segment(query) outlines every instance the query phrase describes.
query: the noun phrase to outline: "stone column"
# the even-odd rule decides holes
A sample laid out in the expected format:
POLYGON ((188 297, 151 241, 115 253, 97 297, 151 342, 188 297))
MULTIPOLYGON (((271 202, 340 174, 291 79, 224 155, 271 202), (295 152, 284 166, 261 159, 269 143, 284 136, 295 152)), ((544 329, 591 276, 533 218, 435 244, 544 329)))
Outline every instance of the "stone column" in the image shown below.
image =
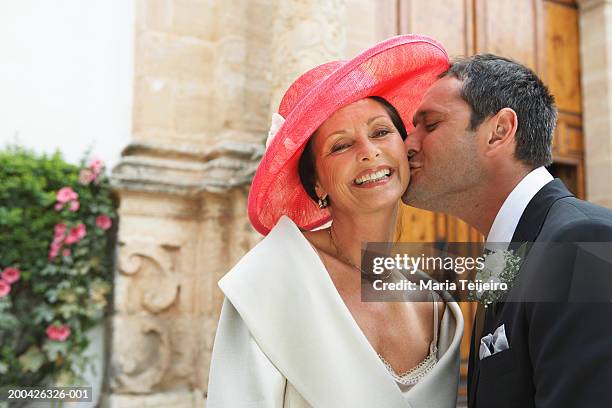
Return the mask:
POLYGON ((205 403, 211 349, 223 296, 216 283, 260 237, 248 223, 246 207, 248 187, 263 152, 271 106, 279 103, 281 93, 297 75, 316 64, 343 57, 344 44, 343 0, 261 0, 136 0, 133 141, 124 149, 120 163, 113 170, 112 183, 120 200, 119 249, 114 296, 114 314, 111 319, 109 376, 102 403, 102 407, 202 407, 205 403))
POLYGON ((270 108, 272 112, 276 110, 285 91, 292 82, 304 72, 325 62, 342 59, 345 57, 347 23, 346 18, 346 0, 280 0, 278 6, 274 22, 273 37, 273 52, 271 64, 272 90, 272 95, 270 108))
POLYGON ((102 403, 103 407, 204 407, 211 349, 222 296, 216 285, 218 280, 260 237, 250 227, 246 215, 247 188, 262 154, 268 104, 254 101, 269 100, 269 82, 261 54, 266 54, 271 22, 271 1, 140 0, 136 0, 133 132, 132 142, 124 149, 120 163, 113 169, 112 184, 120 200, 119 246, 114 291, 114 314, 111 320, 109 377, 102 403))
POLYGON ((591 201, 612 208, 612 0, 578 0, 580 13, 581 61, 583 100, 584 132, 586 175, 586 186, 587 198, 591 201))

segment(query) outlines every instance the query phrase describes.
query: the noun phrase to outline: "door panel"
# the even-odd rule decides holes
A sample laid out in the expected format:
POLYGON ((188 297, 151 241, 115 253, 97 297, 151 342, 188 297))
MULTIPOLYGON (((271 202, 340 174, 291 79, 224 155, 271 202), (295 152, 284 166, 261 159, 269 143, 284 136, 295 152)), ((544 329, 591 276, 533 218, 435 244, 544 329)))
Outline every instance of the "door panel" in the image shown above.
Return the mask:
MULTIPOLYGON (((578 12, 575 0, 398 0, 389 3, 398 19, 398 33, 417 33, 431 35, 444 45, 451 56, 472 55, 476 53, 492 53, 512 58, 534 69, 547 85, 555 97, 559 110, 559 118, 554 138, 553 149, 555 163, 549 168, 553 175, 562 179, 578 197, 584 197, 584 169, 580 82, 578 12)), ((484 239, 477 231, 456 218, 402 206, 402 241, 476 241, 484 239)), ((466 320, 465 333, 462 349, 462 381, 465 378, 475 304, 465 303, 461 305, 466 320)), ((460 393, 465 396, 464 382, 460 393)))

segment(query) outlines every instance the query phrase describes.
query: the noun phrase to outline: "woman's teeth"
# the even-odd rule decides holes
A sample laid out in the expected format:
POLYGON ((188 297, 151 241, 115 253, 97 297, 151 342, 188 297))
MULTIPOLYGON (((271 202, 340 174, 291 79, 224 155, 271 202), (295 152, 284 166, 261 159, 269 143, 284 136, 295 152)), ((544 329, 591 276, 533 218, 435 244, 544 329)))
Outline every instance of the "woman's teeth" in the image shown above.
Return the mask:
POLYGON ((361 185, 382 180, 382 179, 387 178, 389 177, 391 173, 390 169, 384 169, 355 179, 355 183, 358 185, 361 185))

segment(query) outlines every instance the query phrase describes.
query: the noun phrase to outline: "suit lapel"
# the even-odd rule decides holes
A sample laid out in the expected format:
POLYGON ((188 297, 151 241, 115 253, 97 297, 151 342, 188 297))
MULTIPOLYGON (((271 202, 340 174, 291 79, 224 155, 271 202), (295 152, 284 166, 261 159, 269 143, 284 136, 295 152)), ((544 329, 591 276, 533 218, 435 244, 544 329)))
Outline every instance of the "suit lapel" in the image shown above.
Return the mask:
MULTIPOLYGON (((508 249, 515 251, 525 242, 534 242, 539 234, 550 209, 555 202, 560 199, 573 196, 560 179, 555 179, 543 187, 530 201, 522 214, 508 249)), ((470 386, 468 392, 471 407, 475 407, 475 401, 478 385, 480 367, 479 350, 480 339, 485 331, 489 332, 495 319, 495 315, 492 311, 490 307, 485 309, 479 305, 479 311, 477 311, 476 320, 480 319, 484 321, 475 327, 472 335, 477 337, 473 339, 470 352, 470 362, 473 366, 471 370, 470 381, 470 386), (477 327, 484 328, 478 333, 477 327)), ((498 314, 503 309, 503 303, 496 310, 498 314)))
POLYGON ((525 209, 520 219, 516 229, 513 235, 512 242, 517 247, 524 242, 533 242, 539 234, 550 209, 555 202, 560 199, 573 196, 560 179, 555 179, 547 184, 534 196, 525 209))
MULTIPOLYGON (((527 245, 523 258, 527 256, 532 244, 538 236, 549 212, 555 202, 560 199, 573 196, 560 179, 555 179, 547 184, 534 196, 525 209, 520 219, 508 249, 516 253, 523 244, 527 245)), ((507 293, 499 302, 488 309, 486 314, 484 328, 490 330, 495 328, 490 325, 495 317, 503 308, 507 293)))

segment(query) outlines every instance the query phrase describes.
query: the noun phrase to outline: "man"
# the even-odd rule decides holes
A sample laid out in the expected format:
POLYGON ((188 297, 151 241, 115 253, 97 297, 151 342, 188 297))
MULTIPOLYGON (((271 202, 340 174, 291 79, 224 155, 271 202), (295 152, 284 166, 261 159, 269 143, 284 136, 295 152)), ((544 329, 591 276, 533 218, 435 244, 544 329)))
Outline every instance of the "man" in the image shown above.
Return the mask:
MULTIPOLYGON (((553 98, 541 81, 531 70, 513 61, 492 55, 478 55, 454 63, 426 93, 414 117, 415 130, 406 140, 411 167, 411 182, 403 198, 406 204, 459 217, 487 236, 487 242, 559 242, 563 243, 612 242, 612 211, 575 198, 559 179, 554 179, 544 167, 552 163, 552 138, 556 121, 556 111, 553 98)), ((468 378, 468 399, 470 407, 612 407, 612 342, 612 303, 569 302, 555 297, 556 302, 501 302, 495 307, 479 308, 472 336, 468 378), (491 347, 491 337, 504 339, 499 347, 491 347)), ((553 277, 550 287, 565 295, 576 282, 590 283, 581 273, 594 273, 604 277, 603 282, 612 282, 611 264, 591 259, 578 249, 560 253, 562 260, 553 271, 539 272, 543 268, 521 269, 520 278, 537 279, 537 274, 553 277)), ((597 300, 612 299, 609 287, 605 284, 587 289, 599 291, 597 300)), ((532 250, 526 260, 534 259, 532 250)))

